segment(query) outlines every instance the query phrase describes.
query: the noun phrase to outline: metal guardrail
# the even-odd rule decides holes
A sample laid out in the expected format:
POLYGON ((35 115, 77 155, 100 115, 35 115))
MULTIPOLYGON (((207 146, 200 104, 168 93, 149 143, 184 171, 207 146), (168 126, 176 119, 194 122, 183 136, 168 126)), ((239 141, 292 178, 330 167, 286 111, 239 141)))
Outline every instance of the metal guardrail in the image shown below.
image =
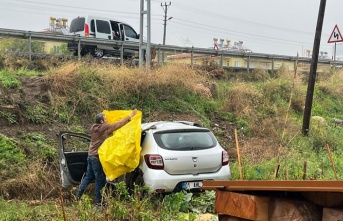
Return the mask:
MULTIPOLYGON (((121 60, 123 60, 123 48, 139 50, 139 43, 133 42, 122 41, 101 39, 97 39, 86 37, 81 37, 77 35, 67 35, 55 34, 40 32, 27 31, 23 30, 7 29, 0 28, 0 36, 5 36, 17 38, 21 38, 28 39, 30 43, 29 53, 31 59, 31 40, 34 39, 36 40, 53 41, 68 43, 77 43, 80 49, 82 44, 103 46, 112 47, 116 48, 121 49, 121 60)), ((280 55, 237 51, 219 50, 208 48, 182 47, 169 45, 151 44, 158 54, 158 63, 165 62, 160 60, 160 53, 168 52, 191 53, 191 61, 194 54, 200 54, 216 56, 221 56, 221 64, 223 64, 223 57, 238 57, 245 58, 249 61, 251 59, 266 59, 274 61, 275 60, 296 61, 298 57, 292 56, 280 55)), ((318 64, 343 65, 343 61, 334 61, 330 59, 318 59, 318 64)), ((297 62, 311 62, 311 58, 303 57, 299 57, 297 62)), ((79 60, 81 56, 79 52, 79 60)), ((247 68, 249 69, 249 63, 247 68)))

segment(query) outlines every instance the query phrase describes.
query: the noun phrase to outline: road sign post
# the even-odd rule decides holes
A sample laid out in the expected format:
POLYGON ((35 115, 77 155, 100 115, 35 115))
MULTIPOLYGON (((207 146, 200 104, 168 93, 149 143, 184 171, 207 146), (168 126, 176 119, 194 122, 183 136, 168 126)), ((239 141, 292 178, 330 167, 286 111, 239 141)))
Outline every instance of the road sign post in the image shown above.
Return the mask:
POLYGON ((328 43, 335 43, 334 54, 334 62, 336 59, 336 43, 339 42, 343 42, 343 38, 338 28, 337 24, 336 24, 332 32, 328 41, 328 43))

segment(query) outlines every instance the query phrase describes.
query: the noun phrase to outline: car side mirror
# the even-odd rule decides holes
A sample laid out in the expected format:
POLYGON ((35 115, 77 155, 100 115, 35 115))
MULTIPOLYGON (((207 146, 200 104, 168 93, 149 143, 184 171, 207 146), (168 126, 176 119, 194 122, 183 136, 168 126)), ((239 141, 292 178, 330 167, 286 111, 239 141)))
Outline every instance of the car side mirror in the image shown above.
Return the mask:
POLYGON ((137 39, 140 39, 140 34, 137 34, 137 39))

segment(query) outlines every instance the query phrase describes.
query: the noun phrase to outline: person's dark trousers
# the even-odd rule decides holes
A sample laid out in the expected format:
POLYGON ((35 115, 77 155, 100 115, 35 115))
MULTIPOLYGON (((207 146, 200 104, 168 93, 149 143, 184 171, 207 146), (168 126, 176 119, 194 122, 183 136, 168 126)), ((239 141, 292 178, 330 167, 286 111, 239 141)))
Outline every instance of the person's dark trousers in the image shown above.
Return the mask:
POLYGON ((101 189, 105 186, 106 182, 106 178, 101 164, 99 158, 96 156, 88 156, 87 161, 87 170, 86 175, 82 181, 76 195, 79 199, 88 185, 88 184, 95 180, 95 187, 96 203, 98 204, 102 202, 102 200, 101 189))

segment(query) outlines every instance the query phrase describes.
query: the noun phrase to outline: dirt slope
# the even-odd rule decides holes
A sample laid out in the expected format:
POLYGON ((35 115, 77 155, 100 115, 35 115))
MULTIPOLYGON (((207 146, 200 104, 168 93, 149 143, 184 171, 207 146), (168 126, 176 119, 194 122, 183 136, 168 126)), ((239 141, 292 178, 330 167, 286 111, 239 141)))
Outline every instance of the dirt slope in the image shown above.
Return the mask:
MULTIPOLYGON (((51 108, 51 96, 48 84, 44 76, 31 78, 25 77, 20 78, 22 86, 18 89, 16 88, 6 89, 0 84, 0 133, 10 138, 17 140, 19 136, 29 133, 39 133, 52 140, 57 153, 57 145, 56 134, 62 130, 68 130, 68 126, 64 123, 56 121, 48 123, 37 123, 30 119, 28 112, 29 109, 36 106, 42 106, 46 108, 51 108)), ((27 199, 31 200, 43 197, 44 199, 51 198, 58 198, 60 193, 60 183, 58 162, 57 160, 51 163, 45 164, 36 163, 27 166, 33 174, 20 174, 14 179, 6 180, 0 184, 1 194, 8 199, 27 199), (37 176, 37 169, 44 173, 44 176, 37 176)), ((230 160, 236 160, 236 153, 234 148, 235 144, 234 137, 234 125, 226 121, 222 121, 214 112, 211 118, 211 128, 216 134, 216 131, 225 131, 218 138, 221 144, 228 149, 230 156, 230 160)), ((195 114, 184 112, 179 114, 162 112, 152 112, 145 117, 142 122, 147 122, 163 120, 183 120, 201 123, 200 119, 195 114)), ((92 120, 86 117, 79 117, 82 119, 81 126, 87 131, 93 123, 92 120)), ((71 198, 70 193, 66 193, 65 198, 71 198)))
MULTIPOLYGON (((58 131, 66 129, 68 126, 60 122, 57 122, 45 124, 39 124, 32 122, 32 120, 28 118, 26 112, 28 108, 37 105, 43 105, 44 107, 51 108, 51 96, 49 87, 44 77, 37 77, 33 78, 23 77, 19 79, 23 85, 18 89, 16 88, 6 89, 0 84, 0 112, 10 114, 15 122, 16 123, 10 123, 8 117, 1 115, 0 120, 0 127, 1 133, 9 137, 15 137, 21 134, 29 132, 36 132, 41 133, 49 137, 53 138, 58 131)), ((184 112, 176 114, 175 113, 157 112, 151 112, 148 116, 143 119, 143 122, 147 122, 163 120, 186 120, 201 123, 201 120, 195 114, 184 112)), ((211 126, 213 130, 219 129, 228 132, 220 138, 224 146, 231 146, 233 141, 233 126, 230 122, 222 121, 215 113, 210 117, 212 124, 211 126)), ((82 126, 86 129, 90 127, 92 123, 92 119, 83 118, 82 126)))

